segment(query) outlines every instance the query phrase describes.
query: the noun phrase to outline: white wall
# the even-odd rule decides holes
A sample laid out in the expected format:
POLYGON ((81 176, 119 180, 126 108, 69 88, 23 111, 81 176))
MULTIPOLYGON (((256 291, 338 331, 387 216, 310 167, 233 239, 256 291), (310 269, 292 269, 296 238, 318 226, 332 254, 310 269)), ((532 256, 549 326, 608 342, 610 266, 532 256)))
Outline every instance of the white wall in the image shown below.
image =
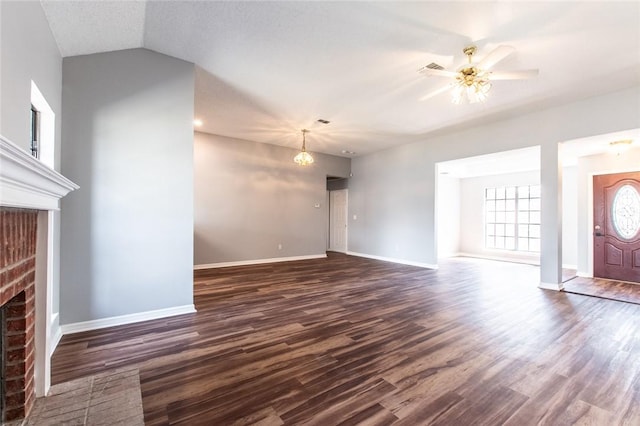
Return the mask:
POLYGON ((577 269, 578 247, 578 216, 579 212, 578 207, 577 166, 563 167, 562 208, 563 213, 562 218, 562 259, 563 267, 571 269, 577 269))
POLYGON ((437 175, 437 224, 438 258, 443 258, 455 256, 460 252, 461 213, 461 195, 460 179, 442 174, 437 175))
POLYGON ((608 153, 583 157, 578 158, 577 174, 578 230, 577 240, 578 250, 577 263, 579 276, 593 276, 593 175, 635 171, 640 171, 640 148, 636 147, 619 156, 612 153, 608 153))
POLYGON ((542 178, 542 237, 549 245, 547 253, 550 257, 542 259, 541 282, 558 281, 557 261, 561 256, 561 241, 557 232, 561 218, 557 202, 562 196, 556 183, 559 165, 557 147, 559 142, 640 127, 640 86, 516 117, 434 137, 426 137, 423 141, 386 150, 352 160, 353 177, 349 181, 350 200, 349 211, 350 222, 349 247, 351 251, 386 257, 399 258, 408 261, 432 264, 436 262, 435 219, 435 166, 438 162, 519 148, 542 145, 541 173, 542 178), (358 218, 355 222, 352 218, 355 213, 358 218))
MULTIPOLYGON (((31 81, 35 82, 55 115, 54 169, 60 172, 62 72, 62 59, 50 29, 40 2, 14 2, 0 1, 0 134, 15 143, 26 151, 30 151, 30 127, 31 81)), ((54 212, 53 217, 52 295, 52 311, 55 316, 59 311, 60 261, 60 212, 54 212)))
POLYGON ((461 211, 460 220, 460 250, 461 254, 475 256, 491 258, 501 258, 509 260, 521 260, 535 263, 539 262, 540 254, 508 251, 510 250, 485 249, 484 218, 484 203, 485 189, 492 187, 526 185, 540 185, 540 171, 527 171, 527 172, 513 173, 465 178, 460 180, 461 211))
POLYGON ((311 166, 302 167, 292 162, 297 150, 288 148, 213 135, 197 132, 195 136, 195 240, 194 263, 199 266, 220 263, 315 255, 324 255, 327 245, 326 223, 328 219, 328 207, 326 201, 327 176, 349 177, 351 159, 321 154, 313 153, 315 161, 311 166))
POLYGON ((63 200, 61 278, 61 324, 68 324, 191 305, 193 301, 193 138, 194 68, 193 64, 143 49, 135 49, 106 53, 65 58, 63 65, 63 174, 81 186, 63 200))

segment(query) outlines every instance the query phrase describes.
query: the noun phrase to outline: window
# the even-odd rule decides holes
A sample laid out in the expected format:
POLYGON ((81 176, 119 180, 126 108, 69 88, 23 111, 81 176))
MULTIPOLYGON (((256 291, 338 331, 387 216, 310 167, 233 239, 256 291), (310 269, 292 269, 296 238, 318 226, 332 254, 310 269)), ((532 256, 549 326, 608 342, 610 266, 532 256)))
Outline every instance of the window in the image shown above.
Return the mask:
POLYGON ((38 88, 35 82, 31 81, 31 107, 30 111, 31 129, 31 153, 44 164, 53 169, 55 162, 55 149, 56 145, 55 136, 55 114, 38 88))
POLYGON ((526 185, 524 186, 516 186, 489 188, 485 188, 485 247, 491 249, 497 249, 540 253, 540 185, 526 185))
POLYGON ((34 106, 31 106, 31 112, 30 116, 31 124, 30 128, 31 130, 31 138, 30 136, 31 144, 31 154, 36 158, 40 157, 39 147, 40 133, 40 120, 39 113, 34 106))

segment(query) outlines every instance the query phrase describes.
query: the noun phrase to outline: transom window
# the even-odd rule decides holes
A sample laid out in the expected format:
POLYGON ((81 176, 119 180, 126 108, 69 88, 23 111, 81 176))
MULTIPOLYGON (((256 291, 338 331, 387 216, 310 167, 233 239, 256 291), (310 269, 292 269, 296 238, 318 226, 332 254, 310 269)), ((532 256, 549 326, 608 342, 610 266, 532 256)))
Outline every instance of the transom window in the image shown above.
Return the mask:
POLYGON ((489 249, 496 249, 529 252, 540 252, 540 185, 524 185, 522 186, 509 186, 490 188, 485 188, 485 247, 489 249))

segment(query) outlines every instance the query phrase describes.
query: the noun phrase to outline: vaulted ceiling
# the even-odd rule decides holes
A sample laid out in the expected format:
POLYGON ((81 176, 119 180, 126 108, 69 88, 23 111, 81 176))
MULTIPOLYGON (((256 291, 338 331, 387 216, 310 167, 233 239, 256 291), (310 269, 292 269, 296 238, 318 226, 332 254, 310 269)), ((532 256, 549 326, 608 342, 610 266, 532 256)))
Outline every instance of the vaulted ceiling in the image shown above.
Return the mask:
POLYGON ((343 150, 354 151, 359 155, 426 138, 429 134, 576 100, 640 84, 640 2, 299 2, 91 1, 41 1, 63 57, 142 47, 197 64, 195 113, 204 123, 200 130, 220 135, 298 148, 302 127, 312 131, 307 140, 309 150, 344 156, 343 150), (478 46, 479 59, 501 43, 515 47, 515 52, 493 68, 500 71, 535 68, 541 71, 537 79, 495 82, 486 103, 453 105, 447 92, 422 102, 419 97, 447 83, 447 79, 421 76, 416 70, 432 61, 453 70, 465 62, 462 48, 472 43, 478 46), (327 126, 317 122, 317 118, 331 121, 327 126))

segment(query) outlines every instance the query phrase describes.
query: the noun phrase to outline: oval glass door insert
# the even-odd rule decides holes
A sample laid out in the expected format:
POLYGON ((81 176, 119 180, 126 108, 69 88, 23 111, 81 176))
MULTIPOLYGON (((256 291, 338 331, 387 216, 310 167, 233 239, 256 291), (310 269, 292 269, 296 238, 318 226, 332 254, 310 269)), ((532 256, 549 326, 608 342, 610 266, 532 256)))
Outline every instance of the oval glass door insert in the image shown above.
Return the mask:
POLYGON ((618 235, 624 239, 631 239, 637 234, 640 227, 640 195, 634 187, 628 184, 626 184, 619 188, 614 197, 612 205, 612 221, 618 235))

